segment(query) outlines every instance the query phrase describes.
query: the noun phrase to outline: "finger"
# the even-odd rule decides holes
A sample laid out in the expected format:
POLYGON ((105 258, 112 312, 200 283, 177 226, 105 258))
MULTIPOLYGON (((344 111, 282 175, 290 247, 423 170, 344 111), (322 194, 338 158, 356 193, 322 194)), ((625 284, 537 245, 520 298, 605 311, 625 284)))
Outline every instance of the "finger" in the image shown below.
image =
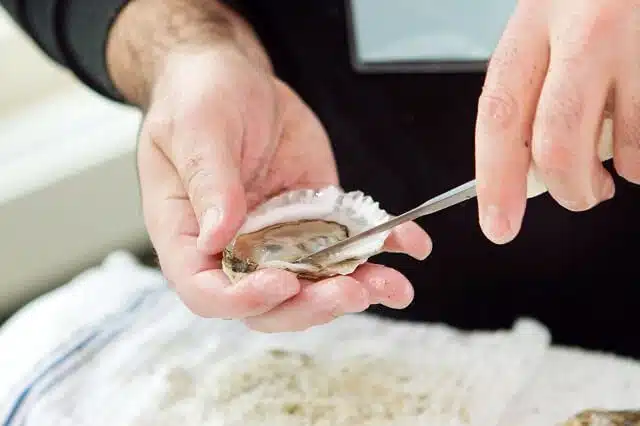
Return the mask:
POLYGON ((418 260, 425 260, 432 251, 432 242, 429 236, 419 225, 414 222, 408 222, 395 227, 385 242, 385 250, 390 252, 405 253, 413 257, 418 260))
POLYGON ((614 117, 614 162, 615 168, 618 174, 630 182, 640 185, 640 85, 634 78, 633 82, 620 79, 617 84, 614 117))
POLYGON ((216 102, 212 101, 190 109, 175 119, 171 134, 161 133, 155 135, 154 141, 173 164, 187 193, 200 227, 199 249, 212 254, 220 252, 233 237, 244 221, 247 208, 244 189, 234 148, 241 145, 242 131, 242 120, 231 113, 232 109, 221 111, 216 102))
POLYGON ((368 263, 359 267, 351 276, 365 286, 370 295, 370 299, 371 303, 380 303, 390 308, 397 309, 404 309, 411 303, 414 297, 414 290, 408 279, 398 271, 381 265, 368 263))
POLYGON ((370 306, 370 296, 365 286, 353 278, 346 276, 340 276, 313 283, 303 284, 301 292, 279 306, 264 314, 244 319, 246 326, 256 331, 269 332, 302 331, 316 325, 325 324, 339 316, 347 313, 362 312, 370 306))
POLYGON ((236 283, 232 284, 220 269, 206 270, 195 274, 189 279, 181 280, 180 284, 176 286, 176 291, 185 304, 195 313, 203 317, 210 317, 232 319, 240 319, 262 314, 271 310, 299 292, 300 284, 295 274, 286 271, 274 269, 270 270, 266 269, 254 272, 236 283))
POLYGON ((598 15, 586 6, 588 2, 580 2, 581 8, 561 14, 566 19, 551 25, 552 44, 549 68, 539 100, 533 131, 532 154, 536 172, 548 188, 550 195, 562 206, 573 211, 583 211, 612 196, 614 188, 612 179, 599 160, 597 150, 605 102, 611 86, 611 65, 609 52, 614 49, 598 41, 605 35, 597 33, 601 30, 598 15))
POLYGON ((638 42, 640 38, 640 11, 635 11, 628 18, 626 25, 622 22, 621 27, 628 28, 628 32, 622 40, 629 40, 620 46, 621 51, 618 77, 616 81, 614 107, 614 164, 617 172, 628 181, 640 185, 640 51, 640 46, 638 42))
POLYGON ((188 308, 198 315, 206 317, 231 318, 241 318, 262 313, 269 310, 298 293, 300 284, 294 274, 285 271, 273 270, 264 270, 250 276, 232 285, 221 270, 219 257, 209 255, 197 249, 196 244, 199 227, 189 199, 183 189, 181 180, 169 162, 152 144, 150 148, 141 146, 139 150, 140 174, 140 182, 143 194, 143 209, 147 228, 153 244, 157 252, 161 268, 168 280, 174 284, 175 290, 188 308))
POLYGON ((526 179, 530 163, 530 149, 531 131, 535 110, 547 63, 548 45, 542 13, 545 9, 530 1, 521 1, 515 10, 490 61, 482 93, 479 100, 475 150, 477 190, 480 225, 486 236, 495 243, 503 244, 512 240, 520 230, 526 203, 526 179))

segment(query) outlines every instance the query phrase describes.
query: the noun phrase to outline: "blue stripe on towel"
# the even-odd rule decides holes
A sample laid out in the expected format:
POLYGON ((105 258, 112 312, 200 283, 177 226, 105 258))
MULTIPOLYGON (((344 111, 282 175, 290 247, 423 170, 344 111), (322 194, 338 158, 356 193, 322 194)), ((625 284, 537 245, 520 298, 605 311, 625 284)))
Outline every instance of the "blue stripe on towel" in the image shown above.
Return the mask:
POLYGON ((88 356, 100 350, 127 328, 134 320, 142 307, 154 300, 167 290, 164 287, 160 289, 147 290, 138 295, 134 301, 125 309, 109 316, 99 323, 87 329, 81 329, 66 342, 55 350, 47 358, 43 363, 45 364, 35 376, 28 380, 11 404, 8 414, 2 422, 2 426, 24 426, 28 416, 29 410, 40 398, 45 393, 63 380, 86 360, 88 356), (46 361, 54 358, 50 363, 46 361))

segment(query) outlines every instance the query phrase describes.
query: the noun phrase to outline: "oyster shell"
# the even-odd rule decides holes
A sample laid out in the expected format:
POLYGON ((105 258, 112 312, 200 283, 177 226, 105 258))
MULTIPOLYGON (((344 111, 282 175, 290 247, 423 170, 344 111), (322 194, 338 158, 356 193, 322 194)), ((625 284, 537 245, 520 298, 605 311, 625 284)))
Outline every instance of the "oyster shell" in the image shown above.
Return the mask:
POLYGON ((390 231, 374 235, 360 243, 349 246, 339 253, 329 257, 320 264, 292 263, 298 259, 386 221, 392 217, 371 198, 360 191, 345 192, 333 185, 319 190, 298 190, 285 193, 269 200, 250 213, 245 223, 234 239, 223 251, 222 269, 233 283, 247 274, 263 268, 276 268, 288 270, 295 273, 302 278, 313 279, 349 274, 370 257, 380 252, 390 231))
POLYGON ((565 426, 640 426, 640 410, 624 410, 618 411, 596 410, 587 410, 577 414, 562 424, 565 426))

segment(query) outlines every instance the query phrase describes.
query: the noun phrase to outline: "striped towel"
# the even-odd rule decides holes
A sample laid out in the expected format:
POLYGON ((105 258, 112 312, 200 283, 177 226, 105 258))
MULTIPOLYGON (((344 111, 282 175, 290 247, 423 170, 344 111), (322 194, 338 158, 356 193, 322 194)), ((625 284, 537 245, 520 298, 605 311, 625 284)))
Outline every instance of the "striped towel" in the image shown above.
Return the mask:
POLYGON ((132 426, 195 425, 248 426, 259 425, 290 426, 361 426, 447 425, 549 424, 601 400, 604 408, 622 408, 635 403, 640 408, 640 392, 623 395, 619 388, 640 383, 639 365, 607 357, 599 362, 583 354, 583 362, 608 363, 608 369, 595 371, 574 367, 578 355, 549 349, 549 334, 543 326, 526 318, 517 322, 512 330, 466 333, 439 324, 411 324, 352 314, 303 333, 262 334, 249 331, 238 322, 198 318, 187 310, 170 290, 157 272, 139 266, 129 255, 117 254, 109 258, 102 267, 87 273, 57 292, 28 307, 0 331, 0 379, 10 373, 12 361, 21 373, 4 400, 0 421, 2 426, 132 426), (27 329, 37 329, 39 312, 48 312, 42 323, 61 317, 65 326, 49 336, 46 344, 40 344, 39 362, 20 363, 21 353, 31 361, 37 356, 27 351, 37 344, 24 344, 27 329), (589 377, 600 375, 600 380, 591 380, 617 397, 597 398, 598 392, 581 393, 578 384, 589 377), (565 387, 557 377, 564 375, 572 380, 565 387), (13 350, 13 358, 1 358, 7 349, 13 350), (627 383, 621 383, 619 371, 624 371, 627 383), (546 395, 553 395, 552 408, 546 395))

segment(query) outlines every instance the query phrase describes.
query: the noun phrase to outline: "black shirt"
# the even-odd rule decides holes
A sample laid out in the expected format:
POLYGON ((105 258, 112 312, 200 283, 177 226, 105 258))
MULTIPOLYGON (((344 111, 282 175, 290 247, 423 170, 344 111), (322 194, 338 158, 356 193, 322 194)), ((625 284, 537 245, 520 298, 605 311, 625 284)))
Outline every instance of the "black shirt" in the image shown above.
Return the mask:
MULTIPOLYGON (((640 301, 640 278, 637 267, 640 242, 640 189, 616 177, 616 198, 588 212, 573 213, 558 206, 547 194, 529 201, 522 231, 515 241, 502 247, 492 244, 479 232, 476 203, 472 201, 418 221, 433 236, 434 252, 422 263, 401 255, 383 255, 375 260, 395 267, 412 279, 416 292, 414 304, 401 312, 375 306, 371 311, 404 319, 445 322, 461 328, 510 327, 517 316, 532 316, 551 328, 555 342, 608 350, 640 358, 640 341, 636 334, 640 301)), ((390 213, 399 213, 474 177, 473 149, 476 106, 484 76, 480 73, 441 74, 407 73, 363 74, 354 70, 350 61, 344 0, 312 1, 247 1, 242 11, 256 29, 271 56, 279 75, 296 89, 318 115, 329 132, 336 153, 342 184, 347 189, 360 189, 374 196, 390 213)), ((38 32, 32 24, 25 26, 49 54, 76 71, 87 84, 113 97, 104 68, 104 41, 110 15, 126 0, 69 0, 77 8, 62 14, 67 24, 47 33, 44 23, 38 32), (92 31, 79 23, 84 18, 97 20, 92 31), (104 5, 102 11, 91 10, 97 2, 104 5), (67 45, 59 50, 46 46, 67 45)), ((25 1, 30 12, 14 15, 30 23, 24 16, 44 14, 36 4, 53 3, 57 0, 25 1)))

